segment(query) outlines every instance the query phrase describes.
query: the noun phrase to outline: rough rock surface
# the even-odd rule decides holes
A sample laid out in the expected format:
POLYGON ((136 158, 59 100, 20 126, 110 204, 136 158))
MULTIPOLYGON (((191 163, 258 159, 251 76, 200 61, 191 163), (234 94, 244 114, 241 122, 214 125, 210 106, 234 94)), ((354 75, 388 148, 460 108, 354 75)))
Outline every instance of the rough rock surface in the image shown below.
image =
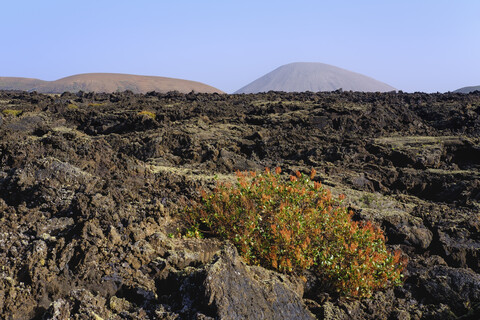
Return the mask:
POLYGON ((224 319, 314 319, 313 315, 308 311, 302 299, 303 287, 299 280, 292 277, 293 282, 285 276, 259 267, 246 266, 239 256, 236 249, 231 245, 226 245, 214 258, 209 264, 196 268, 192 267, 169 275, 166 279, 158 281, 158 286, 164 295, 160 300, 163 304, 172 306, 182 318, 208 317, 224 319))
POLYGON ((137 95, 130 92, 112 94, 70 93, 55 96, 32 93, 0 92, 0 319, 213 319, 265 318, 374 319, 479 319, 480 312, 480 94, 324 93, 238 95, 159 93, 137 95), (287 277, 258 267, 245 266, 234 249, 216 239, 183 239, 177 235, 181 224, 174 214, 185 204, 185 199, 195 197, 200 187, 211 188, 215 179, 232 180, 234 170, 259 170, 280 165, 284 172, 317 170, 320 180, 335 193, 345 193, 356 219, 371 219, 384 229, 390 247, 400 249, 409 256, 404 285, 376 293, 371 299, 347 300, 324 292, 314 274, 287 277))

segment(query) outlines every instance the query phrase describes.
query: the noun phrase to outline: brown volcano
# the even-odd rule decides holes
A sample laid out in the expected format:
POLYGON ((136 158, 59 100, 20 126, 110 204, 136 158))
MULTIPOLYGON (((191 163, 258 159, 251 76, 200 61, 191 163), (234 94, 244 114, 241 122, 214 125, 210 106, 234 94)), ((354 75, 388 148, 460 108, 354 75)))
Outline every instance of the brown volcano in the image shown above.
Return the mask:
POLYGON ((7 77, 0 77, 0 90, 12 90, 35 91, 42 93, 52 93, 75 92, 81 91, 90 92, 119 92, 129 90, 138 93, 145 93, 151 91, 163 92, 176 91, 187 93, 192 91, 204 93, 224 93, 218 89, 199 82, 172 78, 153 76, 145 76, 125 74, 107 73, 87 73, 70 76, 53 81, 46 81, 35 79, 7 77))
POLYGON ((47 81, 45 81, 37 79, 17 77, 0 77, 0 90, 15 90, 30 91, 32 87, 33 88, 43 84, 47 81))

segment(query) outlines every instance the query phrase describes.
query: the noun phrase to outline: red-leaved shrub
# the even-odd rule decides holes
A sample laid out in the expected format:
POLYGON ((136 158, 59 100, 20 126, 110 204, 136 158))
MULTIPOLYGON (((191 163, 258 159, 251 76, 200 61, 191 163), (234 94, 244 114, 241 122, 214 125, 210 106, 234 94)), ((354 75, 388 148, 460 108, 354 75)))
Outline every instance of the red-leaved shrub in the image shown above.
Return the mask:
POLYGON ((183 212, 188 225, 188 235, 197 237, 209 234, 229 240, 233 242, 247 263, 262 266, 289 273, 309 269, 316 273, 328 287, 340 294, 352 297, 369 297, 376 290, 400 284, 402 277, 401 272, 407 263, 398 252, 391 253, 385 246, 385 238, 381 229, 370 222, 356 222, 351 219, 352 213, 341 203, 345 196, 333 197, 330 191, 319 183, 313 181, 315 170, 308 176, 298 172, 288 179, 282 179, 280 167, 273 172, 267 169, 263 175, 252 172, 237 172, 238 182, 234 185, 218 183, 213 192, 202 191, 201 199, 183 212))

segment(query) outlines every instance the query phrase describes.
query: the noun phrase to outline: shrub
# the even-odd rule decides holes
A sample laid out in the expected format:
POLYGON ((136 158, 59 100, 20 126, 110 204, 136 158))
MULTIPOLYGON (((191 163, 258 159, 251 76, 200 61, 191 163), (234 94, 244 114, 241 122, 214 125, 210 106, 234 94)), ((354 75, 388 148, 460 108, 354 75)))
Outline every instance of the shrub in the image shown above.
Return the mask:
POLYGON ((20 116, 23 112, 22 110, 9 109, 5 109, 1 112, 5 115, 8 116, 12 116, 16 117, 20 116))
POLYGON ((357 222, 352 220, 352 212, 342 205, 344 194, 335 199, 329 190, 323 187, 320 182, 313 182, 315 169, 309 177, 298 172, 286 181, 282 179, 280 167, 274 173, 267 169, 265 173, 258 175, 254 172, 237 172, 238 181, 235 185, 218 183, 213 192, 201 191, 201 198, 183 212, 184 217, 188 225, 187 235, 199 237, 206 235, 218 236, 233 242, 247 263, 266 267, 288 273, 297 273, 309 268, 318 276, 331 291, 351 297, 369 297, 376 290, 400 284, 402 277, 401 272, 406 263, 399 252, 392 253, 385 247, 385 238, 380 228, 369 222, 357 222))
POLYGON ((143 110, 145 111, 141 111, 137 114, 146 116, 153 119, 157 118, 156 117, 156 114, 150 111, 149 111, 143 110))

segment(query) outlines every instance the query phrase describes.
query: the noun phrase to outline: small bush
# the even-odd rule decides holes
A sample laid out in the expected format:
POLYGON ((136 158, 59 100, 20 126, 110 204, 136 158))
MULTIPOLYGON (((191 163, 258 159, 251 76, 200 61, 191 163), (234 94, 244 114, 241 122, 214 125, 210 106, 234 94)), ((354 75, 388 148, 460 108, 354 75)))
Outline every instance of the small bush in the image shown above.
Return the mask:
POLYGON ((343 195, 335 199, 329 190, 323 187, 321 183, 312 181, 315 174, 314 169, 309 177, 298 172, 285 182, 280 175, 280 167, 273 173, 268 170, 263 174, 237 172, 238 181, 236 185, 218 184, 213 192, 202 191, 200 199, 182 213, 188 224, 187 235, 198 237, 205 235, 212 235, 231 240, 235 245, 247 263, 258 265, 289 273, 299 272, 305 269, 309 269, 315 272, 333 292, 352 297, 369 297, 376 290, 400 284, 402 277, 401 272, 407 262, 401 258, 400 252, 391 253, 385 246, 385 238, 381 230, 370 222, 356 222, 351 219, 353 213, 342 206, 343 195))
POLYGON ((9 109, 5 109, 1 112, 5 115, 8 116, 12 116, 16 117, 20 116, 23 112, 22 110, 9 109))
POLYGON ((156 114, 150 111, 149 111, 143 110, 145 111, 141 111, 137 114, 146 116, 153 119, 157 118, 156 117, 156 114))

